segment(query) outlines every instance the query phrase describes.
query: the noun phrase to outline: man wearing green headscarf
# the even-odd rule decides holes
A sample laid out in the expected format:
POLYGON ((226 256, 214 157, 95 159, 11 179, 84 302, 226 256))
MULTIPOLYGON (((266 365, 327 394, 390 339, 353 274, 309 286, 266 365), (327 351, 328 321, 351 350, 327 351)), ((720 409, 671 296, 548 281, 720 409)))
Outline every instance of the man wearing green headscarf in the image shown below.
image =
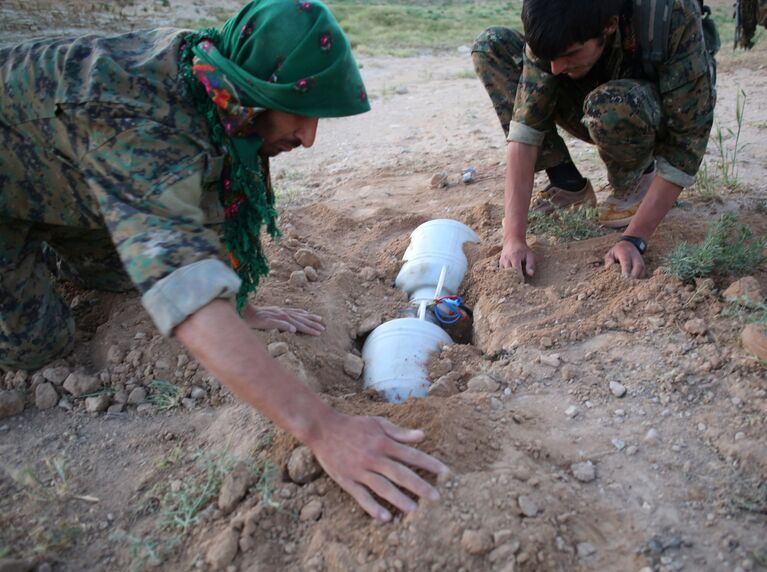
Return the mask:
POLYGON ((421 431, 400 429, 384 419, 346 416, 334 411, 270 357, 251 328, 279 328, 318 336, 324 327, 320 318, 302 310, 256 309, 246 301, 268 268, 259 242, 262 229, 277 235, 267 158, 313 142, 319 118, 348 116, 369 110, 366 92, 348 41, 329 9, 317 0, 255 0, 218 30, 161 29, 107 37, 94 35, 73 39, 35 40, 0 51, 0 365, 34 370, 70 352, 75 337, 71 311, 55 290, 51 273, 92 288, 116 291, 137 288, 146 309, 163 335, 175 335, 204 366, 238 396, 310 446, 327 472, 375 518, 388 521, 392 515, 375 500, 371 492, 403 510, 413 510, 414 503, 399 487, 434 500, 438 493, 406 465, 440 474, 448 469, 439 461, 406 445, 423 439, 421 431), (206 222, 223 220, 223 243, 206 222))

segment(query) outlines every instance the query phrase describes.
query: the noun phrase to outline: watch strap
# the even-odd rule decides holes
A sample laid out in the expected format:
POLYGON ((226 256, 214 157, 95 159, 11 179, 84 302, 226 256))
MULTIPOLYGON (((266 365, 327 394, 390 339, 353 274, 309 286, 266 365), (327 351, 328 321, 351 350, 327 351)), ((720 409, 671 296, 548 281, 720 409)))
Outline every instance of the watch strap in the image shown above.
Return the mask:
POLYGON ((637 249, 641 255, 644 255, 647 249, 647 245, 645 241, 638 237, 627 235, 622 235, 620 239, 622 241, 626 241, 632 243, 637 249))

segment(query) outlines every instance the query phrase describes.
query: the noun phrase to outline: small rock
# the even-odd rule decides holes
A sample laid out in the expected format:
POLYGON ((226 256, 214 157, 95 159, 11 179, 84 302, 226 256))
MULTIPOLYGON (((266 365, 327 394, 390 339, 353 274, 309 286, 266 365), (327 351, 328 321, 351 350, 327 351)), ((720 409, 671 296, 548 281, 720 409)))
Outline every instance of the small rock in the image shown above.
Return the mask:
POLYGON ((585 558, 590 556, 596 553, 596 549, 592 544, 588 543, 578 543, 576 549, 577 547, 577 553, 579 558, 585 558))
POLYGON ((539 358, 540 363, 543 365, 549 366, 554 368, 558 368, 561 362, 559 354, 552 354, 550 355, 541 355, 539 358))
POLYGON ((729 286, 722 294, 723 298, 728 301, 735 302, 745 302, 753 304, 758 304, 764 302, 764 296, 758 281, 752 276, 748 276, 736 281, 729 286))
POLYGON ((683 326, 683 330, 691 335, 700 336, 704 335, 707 331, 707 327, 705 323, 702 319, 697 318, 686 321, 683 326))
POLYGON ((490 393, 497 392, 500 387, 499 383, 487 375, 483 374, 470 379, 467 385, 467 392, 474 393, 490 393))
POLYGON ((112 344, 107 351, 106 358, 107 362, 111 364, 117 364, 121 362, 125 354, 121 348, 117 344, 112 344))
POLYGON ((137 413, 142 414, 149 414, 153 412, 155 408, 152 404, 148 403, 142 403, 137 406, 137 413))
POLYGON ((539 513, 539 509, 536 503, 529 496, 523 495, 518 496, 518 504, 520 509, 525 516, 530 518, 534 517, 539 513))
POLYGON ((108 414, 112 414, 121 413, 124 409, 125 406, 124 403, 118 403, 111 405, 107 408, 107 412, 108 414))
POLYGON ((73 406, 70 400, 65 397, 63 397, 59 400, 58 407, 63 409, 67 411, 71 411, 73 410, 73 406))
POLYGON ((596 478, 596 468, 590 460, 586 462, 578 463, 571 465, 571 468, 573 475, 578 481, 586 483, 594 481, 596 478))
POLYGON ((748 324, 741 333, 741 341, 744 347, 752 353, 759 359, 763 361, 767 361, 767 332, 766 332, 756 324, 748 324))
POLYGON ((624 441, 616 438, 611 440, 611 442, 615 448, 619 451, 622 451, 625 447, 626 445, 624 441))
POLYGON ((364 362, 362 358, 351 353, 347 353, 344 360, 343 368, 345 373, 353 379, 359 379, 364 369, 364 362))
POLYGON ((87 412, 94 413, 105 411, 108 407, 110 403, 110 397, 105 394, 96 396, 85 398, 85 407, 87 412))
POLYGON ((644 440, 647 442, 653 444, 659 442, 660 436, 657 430, 652 428, 647 431, 644 440))
POLYGON ((186 409, 190 411, 194 410, 196 407, 197 403, 194 399, 188 398, 185 398, 181 399, 181 405, 186 409))
POLYGON ((737 432, 735 435, 735 440, 738 441, 742 440, 746 438, 746 434, 743 432, 737 432))
POLYGON ((202 387, 195 386, 191 388, 190 397, 195 400, 201 400, 207 397, 207 392, 202 387))
POLYGON ((294 256, 294 260, 302 267, 310 266, 316 269, 322 268, 322 262, 318 255, 313 251, 306 248, 297 250, 294 256))
POLYGON ((311 266, 306 266, 303 270, 306 277, 309 282, 316 282, 318 279, 318 274, 316 270, 311 266))
POLYGON ((35 405, 40 410, 49 410, 57 405, 59 397, 52 383, 42 383, 35 389, 35 405))
POLYGON ((382 316, 379 314, 374 314, 367 317, 358 325, 357 330, 357 334, 361 336, 368 334, 374 330, 380 325, 382 324, 382 316))
POLYGON ((308 280, 303 270, 299 270, 291 273, 288 282, 291 286, 298 287, 302 287, 308 285, 308 280))
POLYGON ((98 378, 81 373, 71 373, 66 379, 63 384, 64 389, 74 396, 79 396, 94 392, 100 387, 101 383, 98 378))
POLYGON ((457 394, 459 391, 457 381, 459 374, 452 372, 441 377, 429 387, 428 396, 447 397, 457 394))
POLYGON ((574 418, 578 415, 579 411, 577 407, 574 405, 570 405, 565 411, 565 415, 570 418, 574 418))
POLYGON ((317 499, 314 499, 307 503, 301 510, 300 515, 300 519, 307 522, 311 521, 315 521, 319 520, 322 514, 323 510, 323 505, 321 501, 317 499))
POLYGON ((615 381, 610 381, 609 386, 610 390, 615 397, 620 398, 624 397, 627 391, 625 386, 620 383, 615 381))
POLYGON ((430 184, 431 189, 437 189, 447 187, 448 183, 448 174, 445 172, 440 172, 435 174, 431 177, 430 184))
POLYGON ((361 270, 360 275, 363 281, 370 282, 377 279, 377 274, 376 270, 370 267, 366 267, 361 270))
POLYGON ((476 556, 480 556, 486 554, 492 550, 494 545, 492 534, 484 530, 465 530, 461 539, 461 546, 467 553, 476 556))
POLYGON ((545 336, 541 338, 540 342, 542 347, 546 349, 551 348, 553 345, 553 340, 549 337, 545 336))
POLYGON ((656 315, 663 314, 664 310, 663 306, 660 303, 653 301, 647 303, 645 307, 645 315, 656 315))
POLYGON ((501 562, 505 562, 509 561, 513 557, 515 550, 515 544, 504 544, 493 550, 488 556, 488 560, 492 563, 501 562))
POLYGON ((237 555, 239 540, 239 533, 235 530, 231 528, 227 528, 218 535, 212 542, 206 553, 205 559, 212 571, 217 571, 222 570, 232 562, 237 555))
POLYGON ((298 484, 305 484, 317 478, 321 474, 322 469, 309 448, 305 446, 300 446, 293 451, 288 462, 287 467, 288 474, 291 480, 298 484))
POLYGON ((24 400, 22 394, 14 390, 9 391, 0 391, 0 419, 13 416, 21 413, 24 409, 24 400))
POLYGON ((274 342, 266 346, 271 357, 277 357, 286 353, 289 351, 289 346, 286 342, 278 341, 279 342, 274 342))
POLYGON ((248 489, 254 482, 254 477, 253 473, 245 463, 238 463, 228 475, 224 478, 218 499, 218 507, 225 515, 230 513, 239 503, 244 497, 248 489))
POLYGON ((155 369, 159 371, 166 371, 171 369, 171 366, 167 359, 158 359, 155 363, 155 369))
POLYGON ((66 379, 70 374, 70 370, 65 367, 56 367, 54 368, 47 368, 42 371, 42 374, 45 379, 56 385, 61 385, 66 379))
POLYGON ((128 396, 127 403, 133 405, 138 405, 143 404, 146 400, 146 390, 142 387, 137 387, 132 390, 128 396))

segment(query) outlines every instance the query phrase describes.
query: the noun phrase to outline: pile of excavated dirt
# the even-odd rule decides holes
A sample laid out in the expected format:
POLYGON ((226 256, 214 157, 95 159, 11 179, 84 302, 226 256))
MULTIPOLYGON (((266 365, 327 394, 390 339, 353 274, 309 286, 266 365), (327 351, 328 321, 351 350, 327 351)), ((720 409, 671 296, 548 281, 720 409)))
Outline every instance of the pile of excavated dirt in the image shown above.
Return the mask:
MULTIPOLYGON (((342 412, 383 416, 403 426, 425 429, 427 438, 419 447, 448 463, 453 475, 435 484, 443 497, 385 525, 374 524, 318 467, 306 450, 252 409, 236 401, 177 341, 159 336, 135 294, 109 294, 60 285, 77 318, 77 343, 73 354, 36 372, 7 371, 0 373, 0 570, 122 570, 491 571, 749 571, 767 567, 767 449, 764 445, 767 399, 764 365, 740 344, 745 321, 722 296, 736 277, 724 276, 685 285, 661 271, 663 256, 681 240, 700 241, 709 222, 727 209, 764 235, 767 165, 762 145, 767 108, 749 107, 742 133, 741 193, 722 192, 722 202, 704 203, 688 191, 649 244, 647 280, 627 280, 601 262, 617 234, 571 243, 533 237, 539 267, 534 278, 523 282, 513 271, 499 269, 504 165, 502 134, 480 82, 469 78, 469 57, 447 54, 406 59, 364 58, 363 69, 375 110, 366 116, 321 123, 317 146, 274 161, 284 239, 266 244, 272 270, 254 299, 257 304, 303 307, 324 316, 328 330, 317 338, 271 331, 258 334, 272 355, 342 412), (429 359, 430 397, 393 406, 364 390, 358 371, 345 367, 368 333, 407 308, 406 295, 392 287, 412 230, 433 218, 454 218, 475 229, 482 243, 465 247, 470 264, 461 292, 474 314, 470 342, 444 347, 429 359), (476 183, 460 183, 462 168, 477 167, 476 183), (447 187, 431 188, 432 176, 447 172, 447 187)), ((725 70, 720 76, 718 121, 732 127, 735 94, 743 87, 753 102, 767 92, 765 76, 725 70)), ((118 26, 132 9, 140 21, 167 21, 167 6, 126 2, 118 12, 78 23, 78 27, 118 26)), ((573 158, 598 187, 605 173, 592 149, 573 141, 573 158)), ((33 33, 29 17, 10 27, 8 39, 33 33)), ((767 294, 767 270, 760 268, 748 282, 767 294)), ((3 24, 21 9, 13 3, 1 6, 3 24)))

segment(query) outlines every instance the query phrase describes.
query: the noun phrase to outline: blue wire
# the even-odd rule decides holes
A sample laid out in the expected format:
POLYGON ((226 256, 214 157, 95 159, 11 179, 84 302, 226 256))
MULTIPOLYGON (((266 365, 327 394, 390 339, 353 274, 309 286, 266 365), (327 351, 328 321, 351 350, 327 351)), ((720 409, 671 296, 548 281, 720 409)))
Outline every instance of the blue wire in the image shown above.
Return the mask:
POLYGON ((455 297, 454 299, 448 298, 441 299, 438 303, 435 299, 434 312, 435 316, 440 323, 446 325, 451 325, 456 323, 463 319, 463 313, 460 309, 460 307, 463 303, 462 297, 455 297), (452 316, 448 317, 444 317, 439 309, 439 304, 444 304, 451 308, 452 316))

